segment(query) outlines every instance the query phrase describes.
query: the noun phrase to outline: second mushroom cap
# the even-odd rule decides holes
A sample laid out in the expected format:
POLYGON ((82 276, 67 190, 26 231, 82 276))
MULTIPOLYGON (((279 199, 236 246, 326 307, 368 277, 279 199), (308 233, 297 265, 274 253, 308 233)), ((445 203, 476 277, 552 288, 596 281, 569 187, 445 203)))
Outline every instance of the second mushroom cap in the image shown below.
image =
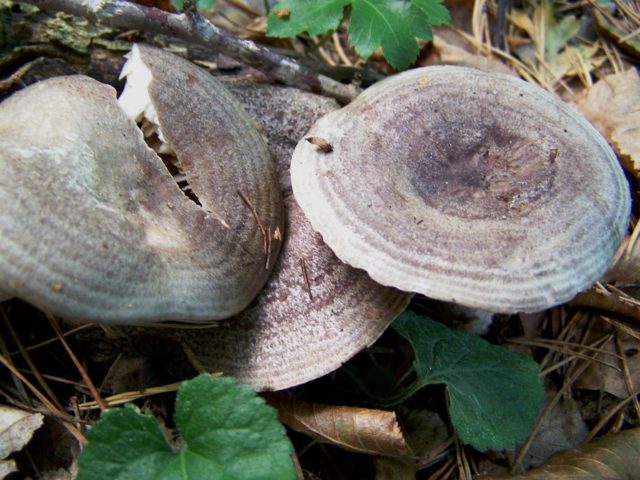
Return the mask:
POLYGON ((399 74, 371 87, 348 106, 318 121, 296 150, 292 162, 292 184, 297 199, 311 223, 341 260, 367 271, 376 282, 436 298, 497 312, 536 311, 567 301, 599 279, 607 269, 623 237, 629 219, 630 203, 628 184, 611 148, 586 120, 550 93, 513 77, 458 67, 428 67, 399 74), (330 149, 316 146, 321 143, 330 145, 330 149))

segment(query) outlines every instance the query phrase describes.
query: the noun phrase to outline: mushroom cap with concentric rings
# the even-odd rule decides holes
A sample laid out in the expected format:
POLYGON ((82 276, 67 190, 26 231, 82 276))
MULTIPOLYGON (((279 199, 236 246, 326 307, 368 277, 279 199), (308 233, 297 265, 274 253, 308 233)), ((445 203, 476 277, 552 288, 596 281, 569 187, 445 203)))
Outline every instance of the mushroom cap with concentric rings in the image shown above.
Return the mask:
POLYGON ((550 93, 514 77, 459 67, 441 66, 413 70, 389 78, 367 89, 351 104, 320 119, 296 148, 291 169, 294 194, 309 220, 340 259, 357 268, 365 269, 376 282, 431 297, 496 312, 538 311, 567 301, 605 274, 625 233, 630 213, 629 187, 616 157, 602 136, 578 113, 550 93))
POLYGON ((155 109, 167 138, 199 200, 199 205, 184 194, 158 155, 146 145, 141 131, 117 103, 115 89, 83 75, 48 79, 18 92, 0 104, 0 296, 15 296, 66 319, 112 323, 140 323, 168 320, 199 321, 231 317, 245 308, 263 287, 278 255, 283 226, 282 204, 273 161, 253 121, 234 98, 206 72, 183 59, 144 49, 154 66, 163 58, 166 72, 154 67, 150 90, 159 99, 155 109), (265 249, 265 231, 274 237, 265 249), (182 91, 188 82, 189 93, 182 91))
POLYGON ((288 233, 281 255, 267 284, 248 308, 228 322, 222 321, 209 330, 189 329, 144 329, 144 334, 148 336, 153 332, 178 342, 189 350, 208 371, 221 371, 260 391, 284 389, 310 381, 335 370, 361 350, 375 342, 393 320, 405 309, 411 298, 411 294, 377 284, 364 271, 354 269, 340 262, 311 227, 293 197, 284 198, 287 215, 286 229, 288 233))

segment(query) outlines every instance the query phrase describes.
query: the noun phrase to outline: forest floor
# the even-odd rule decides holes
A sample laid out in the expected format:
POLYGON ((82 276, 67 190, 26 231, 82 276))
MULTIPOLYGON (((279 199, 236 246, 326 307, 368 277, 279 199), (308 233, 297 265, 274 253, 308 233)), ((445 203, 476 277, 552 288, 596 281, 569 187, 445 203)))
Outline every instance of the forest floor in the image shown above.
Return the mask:
MULTIPOLYGON (((612 458, 593 450, 585 454, 619 472, 627 468, 629 475, 610 476, 596 469, 590 478, 640 478, 635 458, 624 458, 624 447, 640 453, 640 248, 638 244, 638 181, 640 146, 640 79, 636 70, 640 59, 640 4, 636 1, 519 1, 501 15, 500 5, 491 0, 445 2, 451 13, 452 25, 435 28, 433 42, 420 42, 420 55, 411 68, 442 64, 458 65, 517 75, 555 94, 581 111, 615 149, 630 181, 633 207, 627 239, 620 252, 617 271, 571 302, 535 314, 489 315, 450 306, 416 295, 409 309, 460 330, 479 334, 489 342, 525 354, 539 364, 545 392, 544 404, 529 436, 513 450, 481 452, 464 443, 452 428, 444 386, 431 384, 394 408, 394 418, 370 393, 380 379, 398 384, 411 375, 413 354, 407 342, 392 329, 336 371, 308 383, 265 396, 277 408, 294 445, 300 477, 310 479, 447 479, 500 478, 543 466, 551 456, 572 449, 588 448, 589 442, 601 438, 603 449, 614 452, 612 458), (629 432, 622 446, 614 440, 616 432, 629 432)), ((131 402, 160 420, 168 432, 174 427, 173 408, 178 385, 203 370, 197 358, 172 346, 125 337, 97 324, 71 325, 16 298, 0 303, 0 358, 3 365, 0 387, 3 403, 44 417, 44 426, 36 430, 29 444, 13 455, 18 471, 7 478, 74 478, 85 431, 98 419, 102 408, 131 402)), ((59 74, 82 73, 122 89, 118 74, 132 42, 144 41, 178 52, 217 75, 264 76, 241 59, 189 44, 183 39, 125 29, 97 28, 82 18, 33 11, 31 5, 0 1, 0 98, 6 97, 30 84, 59 74)), ((297 59, 307 59, 310 70, 363 86, 395 72, 378 50, 364 63, 349 44, 346 24, 330 35, 276 39, 267 37, 264 2, 220 1, 204 15, 231 35, 246 38, 297 59)), ((549 471, 536 478, 579 478, 570 472, 590 468, 582 458, 564 457, 568 469, 561 474, 549 471)), ((169 10, 171 6, 161 0, 152 4, 169 10)))

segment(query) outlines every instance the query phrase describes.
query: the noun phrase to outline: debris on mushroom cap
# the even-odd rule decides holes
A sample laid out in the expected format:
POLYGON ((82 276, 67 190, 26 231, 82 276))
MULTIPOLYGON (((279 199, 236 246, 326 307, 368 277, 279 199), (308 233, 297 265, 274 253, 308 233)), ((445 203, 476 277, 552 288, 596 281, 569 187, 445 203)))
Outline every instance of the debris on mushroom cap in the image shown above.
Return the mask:
MULTIPOLYGON (((208 371, 222 371, 259 390, 279 390, 310 381, 334 370, 362 349, 372 344, 406 307, 411 295, 392 288, 382 286, 372 281, 364 271, 355 269, 340 262, 311 227, 293 198, 289 196, 284 199, 287 215, 287 237, 277 264, 266 286, 248 308, 230 322, 220 322, 211 330, 193 329, 160 329, 157 334, 179 342, 192 352, 208 371)), ((145 327, 143 332, 146 337, 153 331, 152 327, 145 327)))
POLYGON ((537 311, 566 301, 595 282, 606 272, 624 235, 630 214, 629 188, 614 153, 596 130, 576 112, 543 89, 509 76, 457 67, 431 67, 409 71, 376 84, 345 108, 321 118, 306 136, 322 137, 334 149, 329 154, 301 139, 292 158, 292 186, 297 199, 311 223, 341 260, 367 271, 376 282, 439 299, 496 312, 537 311))
MULTIPOLYGON (((16 93, 0 105, 0 232, 0 290, 28 301, 41 308, 70 319, 111 322, 138 322, 168 319, 198 320, 226 318, 243 309, 264 285, 267 275, 264 237, 253 216, 257 211, 270 236, 271 252, 270 266, 274 263, 282 233, 282 207, 272 162, 258 134, 248 129, 241 130, 240 142, 226 143, 220 159, 194 152, 188 169, 199 170, 198 178, 191 181, 203 205, 199 206, 182 193, 157 155, 145 143, 141 132, 117 104, 114 89, 83 76, 49 79, 16 93), (212 191, 203 192, 203 185, 212 181, 217 182, 212 191), (249 208, 237 192, 242 192, 253 208, 249 208), (216 212, 208 211, 211 204, 216 212)), ((214 107, 203 107, 208 95, 217 94, 216 86, 202 86, 200 74, 188 73, 193 88, 182 109, 165 123, 184 122, 178 130, 190 129, 205 135, 198 139, 208 151, 214 151, 220 136, 239 137, 221 118, 236 111, 228 105, 218 114, 214 107), (215 128, 214 137, 206 137, 215 128)), ((172 144, 176 152, 193 150, 192 145, 172 144)), ((185 142, 194 142, 193 135, 185 137, 185 142)), ((162 120, 162 108, 156 108, 162 120)))
POLYGON ((298 141, 312 124, 322 116, 339 108, 339 104, 333 99, 294 88, 261 83, 244 79, 222 78, 223 83, 238 99, 247 111, 263 128, 264 133, 268 140, 268 146, 275 161, 280 185, 282 191, 291 191, 291 182, 289 170, 292 153, 298 141))

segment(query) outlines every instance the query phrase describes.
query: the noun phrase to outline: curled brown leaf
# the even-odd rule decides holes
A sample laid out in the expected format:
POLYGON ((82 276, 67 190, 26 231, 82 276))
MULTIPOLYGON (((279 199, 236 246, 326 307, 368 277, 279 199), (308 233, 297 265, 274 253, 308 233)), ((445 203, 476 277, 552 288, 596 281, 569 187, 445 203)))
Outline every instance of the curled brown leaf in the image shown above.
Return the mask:
POLYGON ((305 433, 319 442, 331 444, 352 451, 379 456, 407 458, 414 455, 406 443, 404 436, 397 421, 395 412, 354 407, 326 405, 295 400, 279 394, 271 394, 266 396, 267 401, 278 410, 279 417, 282 422, 294 431, 305 433))
POLYGON ((508 477, 503 480, 561 480, 569 479, 576 480, 638 480, 638 470, 637 461, 640 456, 640 428, 636 428, 608 435, 590 443, 579 449, 568 450, 553 456, 545 466, 530 471, 526 474, 508 477))
POLYGON ((618 154, 625 168, 637 178, 640 178, 640 110, 638 106, 640 102, 640 77, 633 67, 623 72, 605 76, 586 92, 586 95, 576 102, 576 106, 599 131, 606 137, 618 154))

